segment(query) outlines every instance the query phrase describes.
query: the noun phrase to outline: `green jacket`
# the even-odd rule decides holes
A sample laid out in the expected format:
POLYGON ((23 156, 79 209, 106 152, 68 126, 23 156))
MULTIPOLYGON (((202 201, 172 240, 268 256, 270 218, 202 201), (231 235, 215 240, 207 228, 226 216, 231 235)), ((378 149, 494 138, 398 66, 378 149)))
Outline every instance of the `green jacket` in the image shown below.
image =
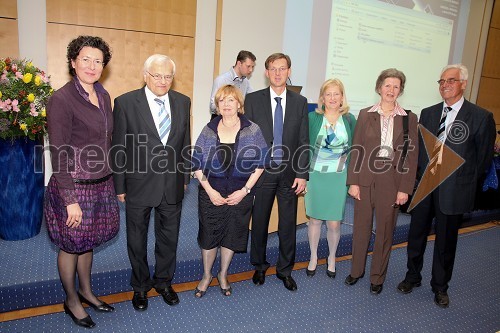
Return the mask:
MULTIPOLYGON (((312 149, 315 149, 315 143, 319 132, 323 123, 323 115, 314 111, 309 113, 309 141, 312 149)), ((346 129, 348 136, 348 144, 349 148, 351 147, 353 138, 354 130, 356 123, 356 118, 350 113, 342 115, 344 123, 347 124, 346 129)), ((315 155, 314 152, 310 156, 311 158, 315 155)), ((350 153, 347 160, 348 163, 350 155, 350 153)))

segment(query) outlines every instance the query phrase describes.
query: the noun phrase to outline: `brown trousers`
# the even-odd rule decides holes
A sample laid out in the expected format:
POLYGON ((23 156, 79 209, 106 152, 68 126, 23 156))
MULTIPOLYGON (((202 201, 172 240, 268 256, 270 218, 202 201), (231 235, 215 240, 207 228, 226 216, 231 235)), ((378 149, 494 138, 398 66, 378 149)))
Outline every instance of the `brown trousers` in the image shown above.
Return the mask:
POLYGON ((396 223, 399 209, 392 207, 396 200, 397 192, 394 175, 396 171, 392 168, 384 173, 374 174, 374 180, 370 186, 360 186, 360 196, 361 200, 355 200, 354 211, 354 220, 353 235, 351 276, 356 278, 361 276, 365 270, 366 261, 368 249, 372 232, 374 210, 376 221, 375 240, 373 250, 370 272, 370 283, 379 285, 384 283, 388 266, 393 238, 393 233, 396 223))

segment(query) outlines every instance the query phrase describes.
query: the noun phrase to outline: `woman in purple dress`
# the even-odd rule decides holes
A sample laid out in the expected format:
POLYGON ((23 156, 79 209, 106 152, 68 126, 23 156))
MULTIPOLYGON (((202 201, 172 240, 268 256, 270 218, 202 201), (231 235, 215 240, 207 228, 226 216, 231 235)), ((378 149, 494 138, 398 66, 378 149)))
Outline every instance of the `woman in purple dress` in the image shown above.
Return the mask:
POLYGON ((53 173, 47 187, 44 206, 44 215, 52 242, 59 247, 58 260, 58 268, 61 281, 66 294, 64 310, 77 325, 89 328, 96 326, 82 306, 82 302, 87 304, 97 311, 110 312, 115 308, 98 299, 91 289, 91 271, 94 248, 116 236, 119 229, 119 210, 113 184, 112 173, 108 163, 108 153, 111 143, 111 136, 113 128, 110 96, 98 81, 111 56, 108 44, 99 37, 80 36, 70 42, 67 48, 67 56, 69 71, 74 78, 53 94, 47 106, 48 128, 53 173), (77 274, 79 284, 77 292, 76 283, 77 274))

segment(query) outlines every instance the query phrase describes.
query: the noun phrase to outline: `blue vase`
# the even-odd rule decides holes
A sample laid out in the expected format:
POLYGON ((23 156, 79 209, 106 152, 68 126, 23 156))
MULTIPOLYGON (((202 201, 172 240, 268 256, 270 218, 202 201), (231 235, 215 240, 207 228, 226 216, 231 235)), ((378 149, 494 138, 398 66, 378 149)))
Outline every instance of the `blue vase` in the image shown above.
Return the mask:
POLYGON ((42 159, 43 147, 40 142, 22 138, 7 141, 0 138, 0 238, 6 240, 21 240, 30 238, 40 233, 43 211, 44 177, 42 165, 42 159))

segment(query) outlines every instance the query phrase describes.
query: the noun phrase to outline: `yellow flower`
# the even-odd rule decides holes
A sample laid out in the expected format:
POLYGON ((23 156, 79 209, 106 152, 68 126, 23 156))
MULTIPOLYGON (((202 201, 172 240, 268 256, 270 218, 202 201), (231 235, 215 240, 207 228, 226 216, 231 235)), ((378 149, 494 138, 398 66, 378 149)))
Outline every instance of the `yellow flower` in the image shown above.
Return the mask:
POLYGON ((33 75, 30 73, 26 73, 25 75, 24 73, 23 80, 25 83, 29 83, 32 79, 33 75))
POLYGON ((42 80, 40 76, 38 75, 37 74, 34 80, 35 85, 38 86, 42 83, 42 80))
POLYGON ((22 123, 19 125, 21 130, 25 131, 27 129, 27 125, 24 123, 22 123))
POLYGON ((0 90, 0 99, 2 96, 2 92, 0 90))
POLYGON ((26 64, 26 68, 30 68, 34 66, 33 65, 31 61, 26 64))
POLYGON ((27 100, 31 103, 35 100, 35 97, 33 93, 31 93, 27 96, 27 100))
POLYGON ((47 109, 43 108, 40 113, 40 114, 42 117, 46 117, 46 110, 47 109))

